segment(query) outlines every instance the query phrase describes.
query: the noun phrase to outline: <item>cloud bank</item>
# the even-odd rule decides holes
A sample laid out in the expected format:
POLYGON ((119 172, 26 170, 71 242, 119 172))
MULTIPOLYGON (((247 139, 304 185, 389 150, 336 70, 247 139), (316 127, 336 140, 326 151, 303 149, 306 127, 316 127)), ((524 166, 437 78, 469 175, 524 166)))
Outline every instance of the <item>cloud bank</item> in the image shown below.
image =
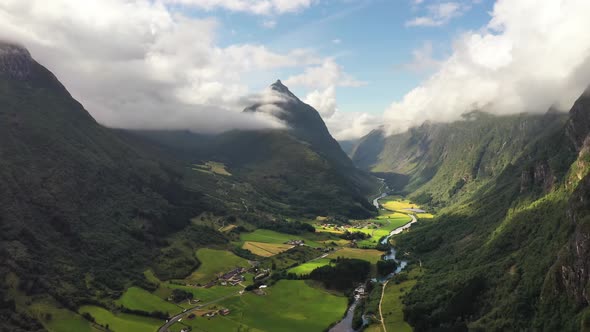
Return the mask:
POLYGON ((421 124, 426 120, 441 121, 453 121, 461 118, 461 114, 473 110, 482 110, 498 114, 505 114, 525 112, 545 112, 552 107, 566 111, 590 83, 590 22, 587 17, 590 7, 590 0, 498 0, 495 5, 490 22, 479 31, 473 31, 462 34, 454 43, 452 55, 442 63, 436 73, 387 109, 383 117, 391 133, 421 124))
MULTIPOLYGON (((187 129, 202 132, 217 132, 237 128, 265 128, 283 126, 274 117, 262 114, 243 114, 245 96, 249 95, 247 78, 265 75, 275 78, 272 73, 283 68, 293 68, 319 64, 325 61, 309 50, 299 49, 278 53, 256 44, 239 44, 222 47, 217 45, 215 36, 218 23, 215 19, 195 19, 174 11, 166 2, 146 0, 107 0, 95 1, 51 0, 0 0, 0 39, 18 42, 26 46, 37 60, 54 72, 75 97, 80 101, 99 122, 111 127, 187 129)), ((310 5, 312 1, 275 1, 255 1, 263 6, 253 10, 262 14, 268 12, 287 12, 310 5)), ((186 1, 185 4, 212 8, 220 6, 240 10, 253 1, 186 1)))

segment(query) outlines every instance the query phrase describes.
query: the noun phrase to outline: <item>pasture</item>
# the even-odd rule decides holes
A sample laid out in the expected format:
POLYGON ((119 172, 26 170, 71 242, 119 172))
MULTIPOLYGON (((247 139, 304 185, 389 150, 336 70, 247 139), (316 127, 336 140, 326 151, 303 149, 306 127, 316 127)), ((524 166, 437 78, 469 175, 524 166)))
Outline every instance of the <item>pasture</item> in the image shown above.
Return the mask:
POLYGON ((202 248, 196 251, 196 258, 202 263, 186 280, 195 283, 206 283, 216 278, 217 275, 227 272, 237 267, 250 267, 249 261, 236 255, 229 251, 223 250, 219 250, 204 248, 202 248))
POLYGON ((151 318, 127 314, 118 314, 116 315, 104 308, 90 305, 86 305, 79 308, 80 315, 86 313, 91 315, 95 319, 97 323, 104 326, 108 326, 111 331, 116 332, 155 332, 164 322, 160 320, 151 318))
POLYGON ((258 229, 253 232, 247 233, 242 233, 240 236, 241 241, 260 242, 264 243, 283 244, 291 240, 304 240, 306 244, 312 247, 321 247, 322 245, 313 238, 315 234, 297 235, 286 234, 264 229, 258 229))
POLYGON ((139 310, 147 312, 159 311, 168 313, 170 315, 180 312, 182 308, 159 297, 143 289, 136 287, 131 287, 123 294, 121 298, 116 301, 117 304, 132 310, 139 310))
POLYGON ((304 275, 308 275, 312 271, 317 268, 330 264, 330 258, 321 258, 315 260, 304 263, 298 266, 292 268, 288 270, 288 273, 293 273, 299 275, 299 276, 304 275))
MULTIPOLYGON (((266 295, 258 295, 248 292, 239 297, 234 297, 214 305, 217 309, 222 308, 229 308, 232 312, 227 316, 217 316, 210 319, 203 317, 197 317, 192 320, 182 320, 184 324, 192 326, 194 331, 235 331, 239 328, 250 331, 270 331, 274 332, 301 331, 322 331, 331 324, 341 319, 347 308, 347 301, 345 297, 332 294, 320 288, 309 286, 305 281, 297 280, 281 280, 271 287, 265 289, 266 295)), ((175 326, 175 331, 179 331, 179 326, 175 326)))

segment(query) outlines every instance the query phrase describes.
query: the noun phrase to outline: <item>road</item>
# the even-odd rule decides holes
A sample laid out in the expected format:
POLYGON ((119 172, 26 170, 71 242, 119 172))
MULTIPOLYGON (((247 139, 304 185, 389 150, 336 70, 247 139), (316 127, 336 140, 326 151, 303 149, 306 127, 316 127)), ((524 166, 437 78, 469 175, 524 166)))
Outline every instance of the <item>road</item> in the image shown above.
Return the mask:
POLYGON ((382 292, 379 304, 379 310, 380 318, 382 325, 383 331, 386 332, 387 332, 386 326, 384 320, 382 312, 382 303, 384 296, 385 289, 389 281, 388 279, 383 285, 382 292))
POLYGON ((203 303, 197 306, 187 309, 184 311, 169 319, 163 326, 158 329, 158 332, 168 332, 168 329, 182 318, 187 315, 192 311, 224 300, 235 296, 240 296, 239 292, 234 294, 223 297, 206 303, 203 303))

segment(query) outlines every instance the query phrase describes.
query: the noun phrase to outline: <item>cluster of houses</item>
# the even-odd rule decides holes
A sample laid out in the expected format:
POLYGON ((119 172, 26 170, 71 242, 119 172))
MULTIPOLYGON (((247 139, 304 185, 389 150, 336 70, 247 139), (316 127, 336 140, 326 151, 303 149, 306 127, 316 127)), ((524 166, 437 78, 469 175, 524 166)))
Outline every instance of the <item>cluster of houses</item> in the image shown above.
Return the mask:
POLYGON ((229 309, 225 308, 222 309, 209 311, 208 311, 202 314, 201 313, 201 317, 210 318, 214 317, 218 315, 225 316, 229 315, 231 312, 229 309))
POLYGON ((229 285, 234 286, 245 280, 245 277, 242 275, 247 272, 247 269, 243 267, 238 267, 224 274, 217 279, 219 280, 221 285, 225 286, 229 285))
POLYGON ((305 245, 305 241, 303 240, 290 240, 284 243, 284 244, 296 246, 303 246, 305 245))

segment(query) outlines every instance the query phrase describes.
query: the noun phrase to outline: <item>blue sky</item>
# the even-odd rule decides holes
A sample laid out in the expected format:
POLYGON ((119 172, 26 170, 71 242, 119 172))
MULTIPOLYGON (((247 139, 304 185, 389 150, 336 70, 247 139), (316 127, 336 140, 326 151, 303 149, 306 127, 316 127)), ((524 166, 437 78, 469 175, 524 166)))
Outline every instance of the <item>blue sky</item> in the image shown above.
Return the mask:
MULTIPOLYGON (((413 51, 422 48, 425 43, 432 43, 432 58, 441 59, 449 56, 453 39, 467 30, 476 30, 487 25, 494 2, 489 0, 480 2, 462 1, 472 7, 460 15, 439 26, 407 26, 406 23, 416 17, 429 15, 428 7, 450 2, 448 1, 426 0, 419 4, 414 0, 373 0, 357 1, 327 0, 294 13, 288 13, 278 16, 263 16, 220 9, 210 11, 183 8, 191 15, 198 17, 216 17, 220 22, 218 36, 220 44, 226 46, 237 44, 262 44, 276 52, 284 52, 291 49, 306 48, 315 50, 322 56, 335 58, 336 62, 349 74, 367 84, 357 87, 339 87, 337 93, 338 109, 344 112, 367 112, 380 115, 393 101, 398 100, 431 74, 435 67, 419 71, 406 69, 403 65, 413 61, 413 51), (265 27, 263 22, 275 22, 274 27, 265 27)), ((269 75, 249 80, 249 85, 253 90, 262 89, 272 79, 269 75)), ((301 68, 291 68, 287 70, 278 70, 273 77, 285 79, 297 73, 301 68)), ((310 91, 304 87, 290 88, 302 98, 310 91)))

